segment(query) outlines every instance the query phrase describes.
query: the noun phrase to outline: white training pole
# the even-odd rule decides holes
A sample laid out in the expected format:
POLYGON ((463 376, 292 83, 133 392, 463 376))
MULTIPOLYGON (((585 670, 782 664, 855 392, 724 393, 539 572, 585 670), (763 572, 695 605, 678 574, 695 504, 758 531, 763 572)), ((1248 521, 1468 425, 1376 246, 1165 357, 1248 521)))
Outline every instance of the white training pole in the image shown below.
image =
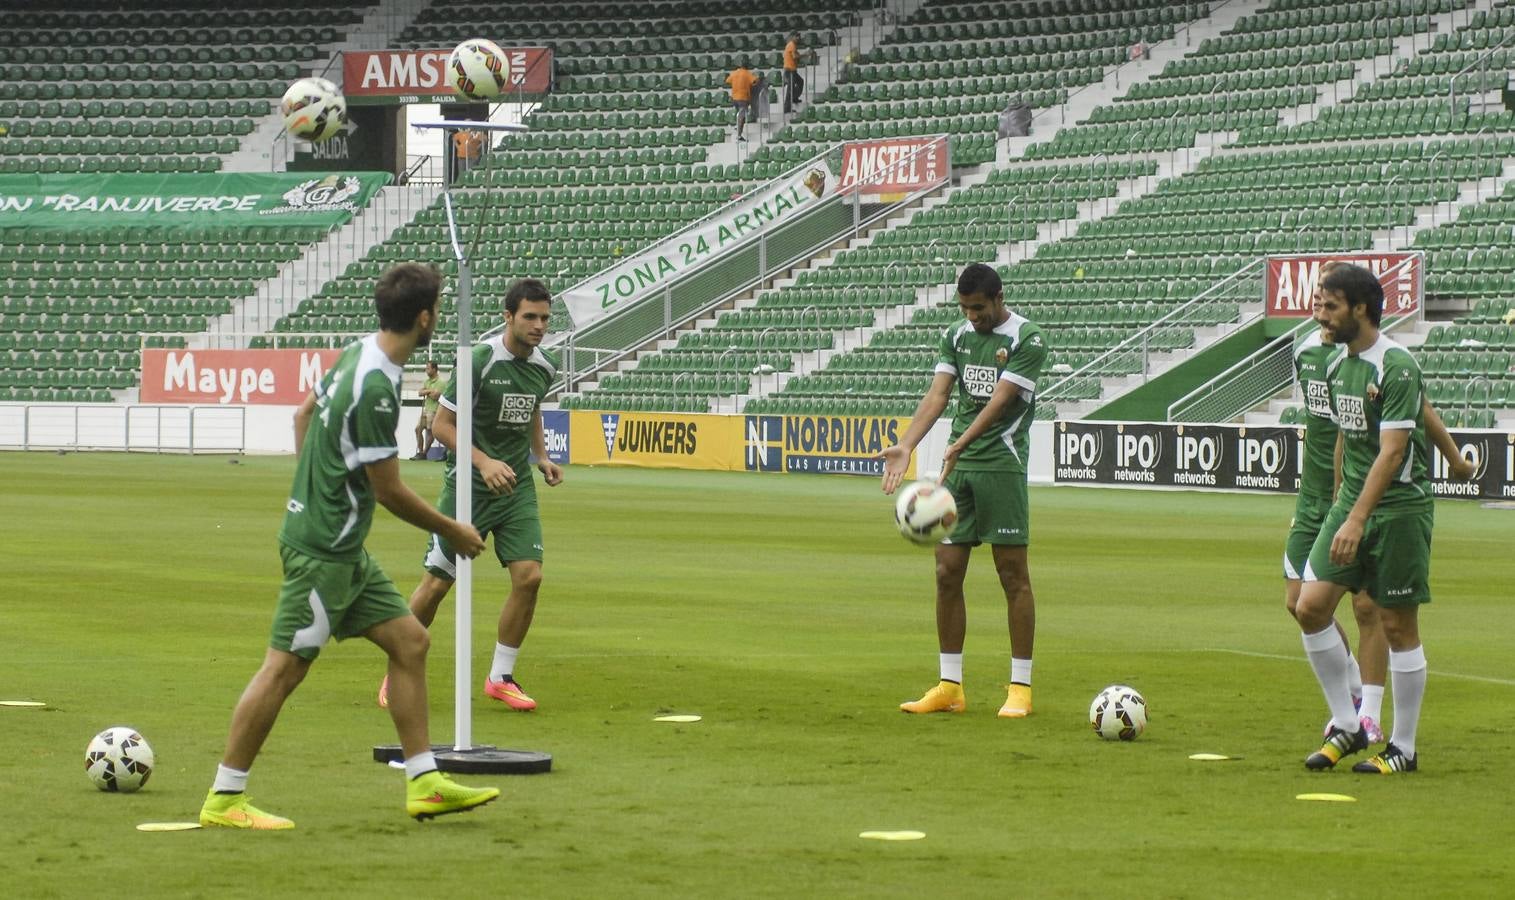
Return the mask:
MULTIPOLYGON (((456 519, 465 524, 472 523, 472 410, 473 394, 471 356, 471 276, 459 237, 450 190, 444 191, 443 198, 454 257, 459 265, 456 289, 457 341, 454 380, 457 387, 455 475, 456 519)), ((455 587, 455 717, 454 750, 465 751, 471 749, 471 599, 472 575, 471 560, 458 553, 455 557, 456 576, 455 587)))

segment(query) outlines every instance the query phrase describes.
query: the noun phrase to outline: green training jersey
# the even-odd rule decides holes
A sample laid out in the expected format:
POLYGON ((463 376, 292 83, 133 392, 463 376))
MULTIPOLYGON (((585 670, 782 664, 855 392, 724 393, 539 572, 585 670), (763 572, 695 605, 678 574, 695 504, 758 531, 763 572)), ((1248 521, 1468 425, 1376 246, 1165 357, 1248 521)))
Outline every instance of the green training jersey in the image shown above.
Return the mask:
POLYGON ((979 334, 967 321, 944 332, 935 372, 953 375, 958 385, 957 404, 949 439, 955 441, 971 424, 990 399, 999 381, 1004 380, 1018 387, 1018 394, 992 426, 961 453, 957 467, 965 471, 1027 472, 1029 433, 1034 416, 1036 384, 1048 352, 1040 327, 1012 312, 1007 320, 987 334, 979 334))
POLYGON ((1428 450, 1422 411, 1422 374, 1411 353, 1382 334, 1375 343, 1360 354, 1343 353, 1334 357, 1329 364, 1329 385, 1333 417, 1344 438, 1341 490, 1336 504, 1350 506, 1362 492, 1366 478, 1380 451, 1380 432, 1392 430, 1411 431, 1405 456, 1375 511, 1421 511, 1432 507, 1432 491, 1429 479, 1428 450))
MULTIPOLYGON (((555 376, 557 364, 540 348, 533 349, 529 357, 517 357, 506 348, 503 333, 481 343, 473 348, 473 445, 490 457, 505 463, 516 473, 519 486, 530 487, 532 483, 529 456, 533 434, 533 419, 555 376)), ((452 411, 458 410, 455 372, 442 395, 441 404, 452 411)), ((489 491, 475 467, 473 471, 474 497, 489 496, 489 491)), ((456 453, 448 452, 446 475, 448 485, 455 485, 456 453)))
POLYGON ((372 521, 375 499, 364 466, 398 455, 396 436, 400 404, 398 390, 403 368, 392 362, 379 346, 376 333, 346 347, 337 360, 312 389, 317 399, 316 411, 305 434, 279 540, 283 544, 305 555, 342 562, 358 558, 372 521))
POLYGON ((1296 340, 1293 350, 1295 376, 1305 398, 1305 431, 1299 496, 1301 500, 1331 500, 1334 489, 1334 453, 1338 430, 1333 420, 1327 378, 1328 362, 1344 350, 1336 345, 1323 343, 1318 329, 1296 340))

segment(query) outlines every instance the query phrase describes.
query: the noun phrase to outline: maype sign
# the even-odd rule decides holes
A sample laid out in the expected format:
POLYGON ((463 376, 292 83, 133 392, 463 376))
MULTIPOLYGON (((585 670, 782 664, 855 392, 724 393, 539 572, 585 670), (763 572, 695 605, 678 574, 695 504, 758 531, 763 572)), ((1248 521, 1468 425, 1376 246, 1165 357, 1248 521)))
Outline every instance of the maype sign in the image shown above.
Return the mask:
MULTIPOLYGON (((343 55, 343 92, 349 103, 357 105, 435 100, 462 102, 454 92, 447 76, 447 63, 451 49, 424 50, 347 51, 343 55)), ((504 48, 508 66, 508 91, 529 94, 545 94, 552 89, 552 49, 528 46, 524 48, 504 48)))
POLYGON ((145 349, 143 353, 141 400, 146 403, 241 404, 299 405, 330 366, 336 362, 342 350, 296 350, 290 349, 216 350, 145 349))
POLYGON ((1363 266, 1379 276, 1385 294, 1384 317, 1396 317, 1414 314, 1420 309, 1423 295, 1424 255, 1418 252, 1384 252, 1386 253, 1312 254, 1269 256, 1266 261, 1265 296, 1268 317, 1304 318, 1312 315, 1313 293, 1319 277, 1319 267, 1328 260, 1363 266))

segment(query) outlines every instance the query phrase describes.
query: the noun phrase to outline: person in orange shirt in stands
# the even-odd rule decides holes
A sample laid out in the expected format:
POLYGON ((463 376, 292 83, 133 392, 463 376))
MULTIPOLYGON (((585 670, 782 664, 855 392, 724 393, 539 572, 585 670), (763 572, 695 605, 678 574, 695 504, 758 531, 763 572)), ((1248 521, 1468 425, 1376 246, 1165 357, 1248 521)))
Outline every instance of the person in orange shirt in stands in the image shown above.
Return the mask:
POLYGON ((757 78, 744 62, 731 72, 724 80, 730 87, 731 99, 737 112, 736 129, 738 141, 746 142, 745 129, 751 107, 752 88, 757 78))
POLYGON ((801 102, 800 97, 802 83, 798 73, 799 53, 798 43, 799 37, 798 31, 789 34, 789 39, 783 51, 783 112, 788 113, 801 102))
POLYGON ((478 160, 482 151, 484 143, 484 137, 481 131, 470 129, 463 129, 455 132, 452 137, 456 164, 456 172, 461 173, 471 169, 478 160))

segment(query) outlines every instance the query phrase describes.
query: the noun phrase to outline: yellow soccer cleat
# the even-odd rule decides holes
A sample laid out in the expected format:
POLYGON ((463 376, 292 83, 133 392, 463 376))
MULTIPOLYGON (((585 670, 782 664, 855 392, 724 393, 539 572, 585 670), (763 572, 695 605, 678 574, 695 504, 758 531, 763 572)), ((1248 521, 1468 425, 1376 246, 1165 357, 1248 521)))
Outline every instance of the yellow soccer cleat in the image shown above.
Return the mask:
POLYGON ((212 790, 208 795, 199 815, 199 823, 203 826, 216 826, 242 829, 263 830, 287 830, 296 827, 291 820, 264 812, 253 806, 245 793, 221 794, 212 790))
POLYGON ((965 695, 961 685, 950 681, 941 681, 918 700, 901 703, 899 708, 905 712, 915 714, 942 712, 962 713, 966 707, 965 695))
POLYGON ((437 771, 431 771, 407 782, 407 814, 421 822, 441 815, 467 811, 495 800, 501 794, 497 788, 471 788, 456 784, 437 771))
POLYGON ((1015 684, 1010 684, 1006 701, 998 711, 998 717, 1007 718, 1021 718, 1029 716, 1032 711, 1032 692, 1029 685, 1015 684))

